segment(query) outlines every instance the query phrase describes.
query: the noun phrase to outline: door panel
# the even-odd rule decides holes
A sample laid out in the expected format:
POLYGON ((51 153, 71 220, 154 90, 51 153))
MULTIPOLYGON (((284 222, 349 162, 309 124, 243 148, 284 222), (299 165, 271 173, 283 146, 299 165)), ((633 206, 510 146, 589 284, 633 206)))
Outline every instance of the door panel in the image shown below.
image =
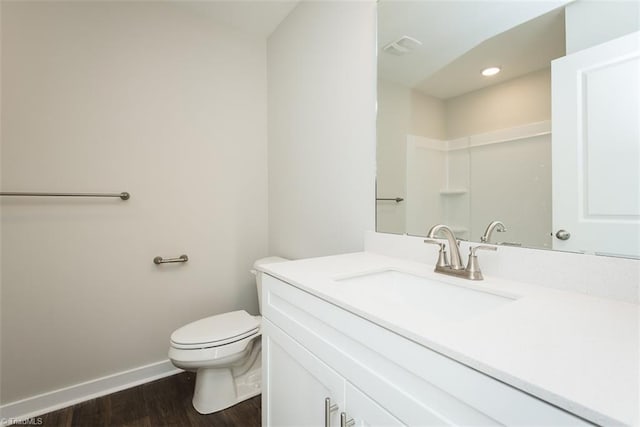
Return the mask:
POLYGON ((553 216, 554 234, 562 228, 571 234, 567 240, 554 239, 553 249, 633 256, 640 256, 640 66, 640 32, 629 35, 558 59, 552 63, 553 157, 553 216))
POLYGON ((263 426, 290 426, 294 427, 313 426, 323 426, 325 421, 324 402, 328 396, 339 408, 331 413, 331 425, 335 426, 339 425, 339 411, 344 409, 344 379, 266 319, 263 318, 263 372, 265 376, 264 384, 268 385, 267 393, 263 393, 263 426))

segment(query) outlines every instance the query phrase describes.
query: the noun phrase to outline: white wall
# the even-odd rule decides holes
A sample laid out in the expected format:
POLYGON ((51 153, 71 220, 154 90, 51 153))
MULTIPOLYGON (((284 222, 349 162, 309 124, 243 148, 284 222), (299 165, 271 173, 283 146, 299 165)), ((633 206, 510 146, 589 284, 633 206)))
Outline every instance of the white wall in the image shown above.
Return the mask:
POLYGON ((545 68, 508 81, 445 100, 447 138, 452 139, 548 120, 551 118, 551 83, 550 68, 545 68))
MULTIPOLYGON (((451 212, 457 212, 453 223, 464 224, 464 215, 468 217, 467 225, 469 233, 465 238, 478 242, 489 222, 501 219, 507 226, 508 232, 494 235, 495 240, 520 243, 530 247, 551 248, 551 162, 550 139, 548 135, 539 138, 518 139, 502 143, 471 147, 468 152, 469 158, 465 164, 470 164, 466 174, 450 169, 450 177, 461 175, 469 182, 470 196, 465 206, 464 196, 447 199, 448 203, 459 203, 453 205, 446 220, 450 220, 451 212)), ((505 82, 462 95, 445 101, 447 133, 449 138, 460 138, 548 121, 551 117, 551 80, 550 67, 505 82)), ((449 156, 450 164, 457 163, 449 156)))
POLYGON ((379 82, 378 159, 378 195, 392 193, 389 188, 405 190, 406 198, 403 207, 378 203, 377 231, 424 235, 430 226, 440 222, 450 224, 461 238, 478 241, 488 223, 498 218, 510 223, 510 232, 497 237, 538 247, 548 247, 551 215, 550 162, 549 145, 540 144, 530 147, 522 141, 465 149, 448 149, 457 146, 467 147, 469 137, 484 136, 488 132, 516 127, 549 120, 551 112, 550 70, 547 68, 495 85, 442 101, 386 81, 379 82), (452 194, 439 194, 442 189, 463 189, 471 192, 452 194), (397 220, 394 216, 401 208, 406 216, 404 223, 397 220), (411 146, 411 140, 427 142, 419 136, 429 136, 428 143, 411 146), (520 204, 514 205, 510 202, 521 198, 526 209, 522 213, 520 204), (524 185, 530 186, 530 192, 524 196, 521 190, 524 185), (410 153, 405 150, 406 145, 413 148, 410 153))
MULTIPOLYGON (((444 141, 415 136, 407 136, 406 141, 406 198, 404 202, 406 212, 406 228, 398 232, 413 235, 425 235, 431 226, 440 222, 444 217, 444 211, 442 202, 441 190, 447 187, 447 154, 444 141)), ((387 232, 379 226, 378 231, 387 232)))
MULTIPOLYGON (((266 41, 216 25, 184 3, 152 2, 2 2, 2 191, 131 192, 131 199, 2 199, 2 403, 37 394, 167 358, 169 335, 176 327, 205 316, 240 308, 258 312, 253 276, 249 273, 253 260, 267 254, 266 41), (191 260, 185 265, 154 266, 152 260, 155 255, 174 256, 187 253, 191 260)), ((344 225, 360 236, 363 227, 344 225)))
MULTIPOLYGON (((377 159, 377 197, 406 197, 406 202, 397 203, 388 201, 378 201, 376 208, 377 218, 376 229, 384 232, 399 233, 410 232, 423 224, 423 219, 415 220, 409 216, 410 224, 406 223, 405 216, 408 212, 408 205, 413 202, 407 182, 407 135, 420 136, 435 139, 445 139, 444 105, 441 100, 423 94, 417 91, 386 80, 378 80, 377 159)), ((414 208, 425 203, 427 199, 422 198, 414 203, 414 208)), ((419 177, 414 175, 413 185, 419 177)), ((420 149, 423 156, 424 151, 420 149)))
MULTIPOLYGON (((470 207, 470 201, 476 196, 468 190, 471 190, 470 181, 471 171, 477 166, 471 163, 471 158, 469 150, 465 149, 447 151, 446 156, 446 175, 447 185, 445 186, 450 192, 441 195, 440 201, 444 215, 440 222, 450 225, 457 237, 467 240, 474 237, 471 233, 470 226, 470 216, 475 213, 470 207)), ((461 141, 452 141, 447 145, 453 145, 461 141)))
POLYGON ((342 2, 301 2, 268 39, 269 192, 269 236, 271 253, 291 258, 316 256, 361 250, 363 230, 374 230, 375 136, 375 93, 376 89, 375 24, 375 2, 346 1, 342 2))
POLYGON ((566 43, 566 52, 569 54, 640 30, 640 3, 636 0, 618 0, 614 1, 596 0, 578 0, 567 5, 565 11, 566 43))
POLYGON ((424 235, 433 224, 444 223, 450 226, 459 238, 478 242, 488 224, 495 220, 502 220, 508 228, 507 232, 494 234, 491 242, 519 243, 530 247, 551 248, 551 138, 549 121, 532 125, 514 128, 448 141, 436 140, 413 136, 407 138, 407 205, 406 233, 412 235, 424 235))
POLYGON ((410 91, 411 118, 409 131, 413 135, 418 135, 430 138, 441 139, 446 139, 446 121, 445 110, 443 101, 432 96, 426 95, 414 89, 410 91))
MULTIPOLYGON (((378 99, 377 104, 377 146, 376 150, 377 196, 383 198, 407 197, 406 168, 406 137, 410 133, 412 113, 410 89, 387 81, 379 80, 377 90, 378 99)), ((376 202, 376 230, 394 233, 404 233, 406 229, 405 218, 407 202, 380 201, 376 202)))
POLYGON ((491 243, 504 242, 519 243, 529 247, 551 249, 552 214, 551 181, 551 134, 538 136, 473 147, 469 149, 470 157, 470 192, 471 196, 470 209, 471 214, 470 231, 470 241, 479 241, 489 223, 495 220, 502 220, 508 231, 493 234, 491 243))

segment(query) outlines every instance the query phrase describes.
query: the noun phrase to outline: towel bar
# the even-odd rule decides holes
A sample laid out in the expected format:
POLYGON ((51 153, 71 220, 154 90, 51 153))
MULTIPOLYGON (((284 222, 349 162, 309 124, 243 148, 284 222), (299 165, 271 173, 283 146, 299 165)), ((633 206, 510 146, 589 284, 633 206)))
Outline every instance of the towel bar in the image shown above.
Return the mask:
POLYGON ((130 193, 126 192, 116 193, 57 193, 35 192, 0 192, 0 196, 8 196, 15 197, 13 196, 42 197, 117 197, 123 200, 128 200, 130 197, 130 193))

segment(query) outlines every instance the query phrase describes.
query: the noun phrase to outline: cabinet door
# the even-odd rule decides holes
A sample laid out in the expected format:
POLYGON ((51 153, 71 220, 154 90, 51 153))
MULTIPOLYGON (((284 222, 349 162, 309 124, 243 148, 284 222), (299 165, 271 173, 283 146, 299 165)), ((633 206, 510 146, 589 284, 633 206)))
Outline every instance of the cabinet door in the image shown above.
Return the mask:
POLYGON ((344 379, 268 320, 262 318, 263 340, 262 364, 263 368, 262 426, 292 426, 299 427, 312 426, 316 427, 328 425, 339 426, 339 413, 344 410, 344 379), (330 414, 327 425, 325 418, 325 398, 329 398, 331 403, 338 406, 330 414))
POLYGON ((347 382, 345 386, 346 420, 354 420, 354 426, 374 426, 378 427, 395 426, 402 426, 404 424, 354 386, 347 382))

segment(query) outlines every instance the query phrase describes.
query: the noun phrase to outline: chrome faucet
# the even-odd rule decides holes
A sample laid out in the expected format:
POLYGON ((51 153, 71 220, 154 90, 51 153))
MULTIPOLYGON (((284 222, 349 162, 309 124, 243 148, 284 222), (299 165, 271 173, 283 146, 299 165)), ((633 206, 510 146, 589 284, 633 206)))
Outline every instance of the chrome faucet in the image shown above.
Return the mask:
POLYGON ((498 232, 506 232, 507 230, 503 222, 498 220, 494 221, 492 221, 487 227, 485 231, 483 236, 481 238, 481 242, 484 243, 489 243, 491 238, 491 236, 494 230, 498 232))
POLYGON ((432 227, 427 234, 428 239, 423 240, 425 243, 436 244, 440 247, 439 255, 434 272, 465 278, 471 280, 483 280, 483 276, 479 266, 476 251, 479 250, 487 250, 496 251, 497 247, 485 245, 470 247, 470 252, 466 268, 462 264, 457 240, 451 228, 443 224, 439 224, 432 227), (440 241, 434 240, 435 236, 438 232, 442 232, 447 238, 451 254, 451 262, 449 263, 446 251, 446 245, 440 241))

